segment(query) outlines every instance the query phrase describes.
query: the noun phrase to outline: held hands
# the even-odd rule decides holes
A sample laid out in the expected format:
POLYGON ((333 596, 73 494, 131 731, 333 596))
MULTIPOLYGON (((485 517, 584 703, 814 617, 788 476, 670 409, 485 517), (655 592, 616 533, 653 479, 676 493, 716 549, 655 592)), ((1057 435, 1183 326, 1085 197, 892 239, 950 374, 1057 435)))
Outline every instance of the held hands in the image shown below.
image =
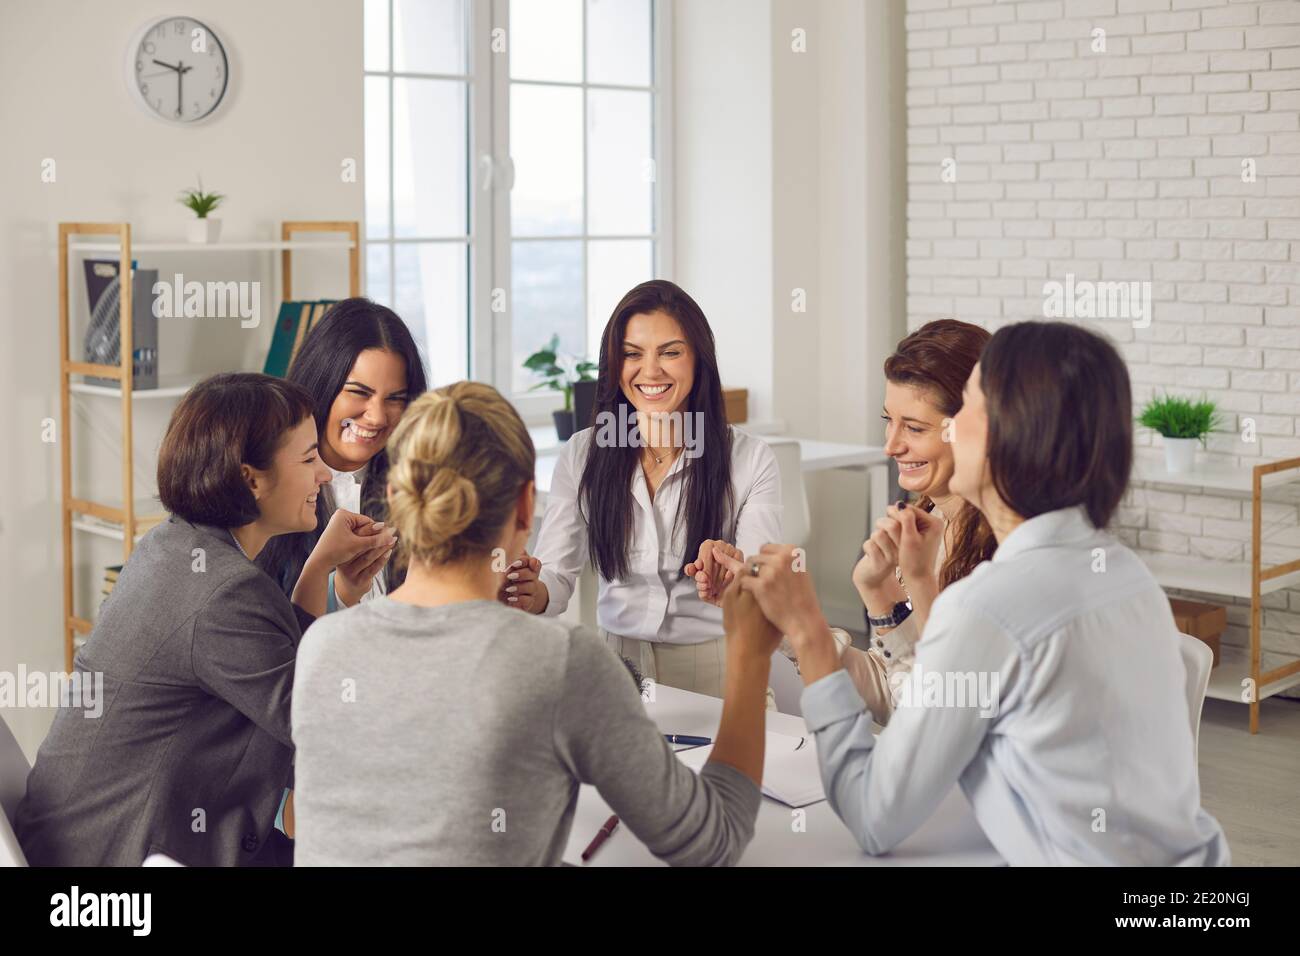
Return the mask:
POLYGON ((343 606, 354 606, 368 592, 375 577, 388 561, 396 544, 396 531, 385 532, 383 522, 372 523, 370 530, 361 532, 369 535, 374 544, 368 547, 351 560, 337 566, 334 585, 336 596, 343 606))
POLYGON ((737 583, 733 573, 731 583, 722 594, 721 602, 725 633, 731 641, 740 643, 738 649, 758 660, 767 660, 782 642, 782 634, 764 615, 754 595, 746 591, 737 583))
POLYGON ((333 569, 338 569, 361 557, 374 553, 362 568, 373 563, 381 552, 389 551, 396 542, 396 532, 385 527, 383 522, 375 522, 369 517, 338 508, 331 516, 312 552, 312 557, 323 566, 333 569))
POLYGON ((696 559, 685 566, 685 574, 695 578, 698 596, 708 603, 718 606, 723 604, 724 593, 735 574, 714 557, 715 549, 739 562, 743 557, 742 552, 733 545, 723 541, 710 539, 702 542, 696 559))
POLYGON ((530 613, 539 614, 547 607, 549 596, 546 586, 538 577, 541 567, 541 561, 525 552, 521 557, 510 565, 498 595, 498 600, 510 607, 516 607, 530 613))
POLYGON ((790 545, 764 544, 758 554, 739 560, 718 548, 714 549, 714 558, 733 574, 741 590, 753 595, 767 620, 781 633, 790 636, 795 643, 806 636, 829 634, 829 629, 821 612, 811 575, 805 570, 796 570, 796 549, 790 545))

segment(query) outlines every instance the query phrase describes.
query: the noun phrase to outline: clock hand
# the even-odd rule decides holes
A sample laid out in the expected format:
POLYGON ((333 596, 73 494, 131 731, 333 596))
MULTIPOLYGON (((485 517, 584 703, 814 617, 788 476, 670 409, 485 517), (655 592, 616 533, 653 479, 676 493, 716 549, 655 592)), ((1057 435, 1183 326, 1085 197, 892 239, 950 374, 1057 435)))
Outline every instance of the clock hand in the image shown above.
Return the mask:
POLYGON ((157 64, 165 67, 174 71, 178 71, 180 66, 172 66, 172 65, 159 60, 155 58, 153 62, 157 64))
POLYGON ((183 76, 185 71, 179 68, 181 62, 178 61, 177 77, 178 83, 178 104, 176 110, 176 116, 182 116, 183 106, 183 76))

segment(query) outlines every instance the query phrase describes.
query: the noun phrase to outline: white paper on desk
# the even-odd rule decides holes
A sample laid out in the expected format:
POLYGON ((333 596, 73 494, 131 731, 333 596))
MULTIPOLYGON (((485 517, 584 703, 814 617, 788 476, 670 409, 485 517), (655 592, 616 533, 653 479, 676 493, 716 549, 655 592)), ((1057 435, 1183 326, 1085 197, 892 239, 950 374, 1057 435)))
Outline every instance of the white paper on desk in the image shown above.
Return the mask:
MULTIPOLYGON (((802 737, 766 732, 762 793, 790 807, 798 808, 826 799, 813 738, 809 735, 802 737)), ((698 773, 708 760, 713 748, 709 745, 677 753, 678 759, 698 773)))

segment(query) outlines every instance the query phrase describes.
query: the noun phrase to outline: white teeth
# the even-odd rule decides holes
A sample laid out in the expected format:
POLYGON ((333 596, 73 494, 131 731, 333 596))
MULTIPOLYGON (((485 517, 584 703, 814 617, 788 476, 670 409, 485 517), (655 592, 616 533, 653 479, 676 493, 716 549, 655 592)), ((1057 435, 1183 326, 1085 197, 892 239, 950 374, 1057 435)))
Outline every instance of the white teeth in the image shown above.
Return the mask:
POLYGON ((638 386, 644 394, 651 395, 656 395, 660 394, 668 389, 671 386, 666 384, 664 385, 653 386, 643 385, 638 386))
POLYGON ((909 471, 918 469, 924 467, 928 462, 914 462, 910 463, 902 462, 898 463, 900 471, 909 471))
POLYGON ((349 418, 342 421, 342 439, 345 443, 372 440, 380 434, 380 430, 367 429, 359 425, 355 420, 349 418))

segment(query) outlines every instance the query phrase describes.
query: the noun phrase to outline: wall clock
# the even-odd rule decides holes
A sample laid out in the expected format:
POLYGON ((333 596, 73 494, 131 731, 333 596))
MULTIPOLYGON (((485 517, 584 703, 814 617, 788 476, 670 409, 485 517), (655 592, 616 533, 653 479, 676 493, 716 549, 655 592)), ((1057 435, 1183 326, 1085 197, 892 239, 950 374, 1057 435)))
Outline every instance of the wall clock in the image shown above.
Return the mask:
POLYGON ((216 33, 203 22, 189 16, 169 16, 149 23, 138 32, 127 52, 127 83, 136 102, 150 114, 163 121, 176 124, 193 124, 211 117, 225 99, 229 81, 229 65, 225 46, 216 33))

